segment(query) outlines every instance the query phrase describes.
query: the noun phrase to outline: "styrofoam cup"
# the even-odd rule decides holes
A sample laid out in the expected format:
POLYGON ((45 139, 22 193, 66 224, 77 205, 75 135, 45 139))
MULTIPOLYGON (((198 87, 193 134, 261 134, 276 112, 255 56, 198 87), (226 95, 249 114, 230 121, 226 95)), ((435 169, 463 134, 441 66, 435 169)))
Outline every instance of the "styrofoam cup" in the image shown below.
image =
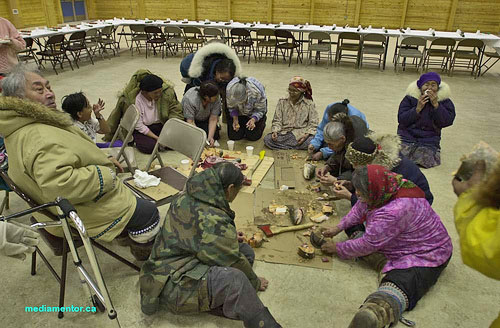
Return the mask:
POLYGON ((228 140, 227 143, 228 150, 232 151, 234 150, 234 146, 235 142, 232 140, 228 140))
POLYGON ((181 166, 182 170, 186 170, 185 171, 189 170, 189 166, 190 162, 188 159, 185 159, 181 160, 181 166))
POLYGON ((254 147, 252 146, 247 146, 246 148, 247 156, 252 156, 253 154, 254 147))

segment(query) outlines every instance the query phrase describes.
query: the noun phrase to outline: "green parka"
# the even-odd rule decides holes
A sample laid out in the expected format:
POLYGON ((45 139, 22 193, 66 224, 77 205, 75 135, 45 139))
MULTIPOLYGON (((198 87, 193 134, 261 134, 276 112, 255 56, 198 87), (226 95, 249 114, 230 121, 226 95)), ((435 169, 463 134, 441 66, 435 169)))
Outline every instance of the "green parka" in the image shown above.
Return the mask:
MULTIPOLYGON (((152 73, 148 70, 141 69, 135 72, 125 88, 119 95, 115 108, 107 119, 107 122, 111 130, 110 133, 106 134, 103 139, 110 142, 116 130, 122 117, 127 109, 131 104, 135 104, 135 99, 140 90, 139 85, 144 76, 152 73)), ((169 119, 173 118, 184 119, 183 114, 182 107, 176 96, 173 83, 167 79, 163 79, 162 95, 158 103, 158 109, 160 121, 164 123, 169 119)))
MULTIPOLYGON (((87 230, 90 237, 104 241, 110 241, 122 231, 132 216, 136 206, 136 200, 132 192, 121 183, 113 173, 115 169, 105 153, 99 149, 91 139, 78 128, 74 126, 69 114, 28 100, 1 96, 0 101, 0 134, 4 136, 6 148, 9 155, 9 177, 24 191, 39 204, 54 201, 57 196, 67 198, 76 208, 87 230)), ((46 229, 56 235, 61 236, 61 228, 46 229)), ((51 221, 46 216, 36 216, 41 221, 51 221)))
POLYGON ((209 301, 206 276, 210 267, 215 266, 237 268, 243 272, 256 290, 260 287, 260 281, 254 272, 246 257, 240 252, 234 220, 235 214, 230 208, 225 196, 221 180, 215 170, 207 169, 188 180, 185 192, 180 194, 172 203, 167 214, 164 225, 156 238, 150 258, 144 263, 140 275, 141 305, 143 313, 154 314, 160 307, 165 307, 176 313, 201 312, 209 310, 209 301))

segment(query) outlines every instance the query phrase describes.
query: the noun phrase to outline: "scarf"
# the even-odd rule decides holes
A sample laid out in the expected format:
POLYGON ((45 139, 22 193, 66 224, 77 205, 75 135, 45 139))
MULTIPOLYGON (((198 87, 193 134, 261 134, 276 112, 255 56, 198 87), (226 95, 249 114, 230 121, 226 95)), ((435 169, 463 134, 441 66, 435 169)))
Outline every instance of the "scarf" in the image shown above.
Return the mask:
POLYGON ((368 183, 369 195, 368 195, 370 203, 368 207, 371 210, 378 208, 397 198, 425 198, 424 192, 412 182, 393 172, 380 165, 367 165, 368 173, 368 183))
POLYGON ((304 93, 304 98, 312 100, 312 89, 310 84, 308 80, 306 80, 302 77, 298 76, 294 76, 290 81, 289 85, 291 85, 294 87, 298 90, 304 93))

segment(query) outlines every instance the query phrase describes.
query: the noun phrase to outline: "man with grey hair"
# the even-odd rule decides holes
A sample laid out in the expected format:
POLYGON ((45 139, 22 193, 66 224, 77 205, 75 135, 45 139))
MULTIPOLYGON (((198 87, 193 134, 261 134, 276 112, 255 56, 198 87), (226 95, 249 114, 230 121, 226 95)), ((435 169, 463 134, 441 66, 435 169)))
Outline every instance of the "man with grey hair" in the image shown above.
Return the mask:
POLYGON ((357 116, 349 116, 343 113, 339 113, 334 116, 333 120, 326 125, 323 131, 325 141, 334 152, 327 160, 325 166, 316 170, 316 175, 324 185, 332 185, 338 180, 351 180, 353 168, 350 162, 345 157, 346 147, 357 138, 365 135, 368 132, 367 123, 357 116))
MULTIPOLYGON (((0 134, 5 137, 5 143, 9 156, 9 176, 23 191, 28 191, 30 196, 38 203, 52 202, 58 195, 67 198, 77 209, 90 237, 96 240, 108 242, 120 236, 123 244, 131 247, 132 254, 139 260, 145 260, 149 256, 155 236, 159 230, 159 213, 154 204, 135 197, 117 178, 114 165, 86 134, 74 126, 69 114, 56 109, 55 96, 48 80, 41 76, 39 72, 27 69, 25 65, 20 64, 16 66, 2 82, 4 95, 0 99, 0 134)), ((61 236, 60 228, 45 229, 50 233, 61 236)), ((37 220, 46 221, 50 219, 37 215, 37 220)))

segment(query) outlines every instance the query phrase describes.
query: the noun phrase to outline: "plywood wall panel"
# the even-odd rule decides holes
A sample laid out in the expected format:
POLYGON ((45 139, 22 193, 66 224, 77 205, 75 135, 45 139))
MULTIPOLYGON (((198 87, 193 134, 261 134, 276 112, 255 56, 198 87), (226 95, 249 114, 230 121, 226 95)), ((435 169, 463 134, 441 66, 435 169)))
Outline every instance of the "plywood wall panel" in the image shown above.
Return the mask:
POLYGON ((147 17, 151 19, 164 19, 168 18, 176 20, 187 18, 190 19, 194 19, 192 7, 192 0, 180 1, 149 0, 145 0, 145 12, 147 17))
POLYGON ((234 21, 245 22, 255 22, 259 21, 263 23, 266 22, 267 24, 268 10, 268 0, 233 0, 232 3, 232 16, 231 16, 234 21))
POLYGON ((314 24, 323 25, 331 25, 335 24, 341 26, 348 24, 352 26, 354 22, 356 6, 356 1, 352 0, 348 1, 334 0, 335 1, 321 0, 314 0, 314 9, 313 18, 314 24))
POLYGON ((197 0, 197 20, 203 20, 207 19, 212 20, 227 20, 228 14, 228 4, 227 0, 197 0))
POLYGON ((463 31, 467 31, 474 32, 479 29, 483 32, 498 33, 500 28, 500 0, 459 0, 454 21, 453 30, 460 29, 463 31))
POLYGON ((409 0, 408 7, 404 27, 409 27, 413 29, 421 29, 425 30, 429 28, 432 28, 436 30, 446 30, 452 4, 452 0, 437 0, 430 2, 425 2, 418 0, 409 0))
POLYGON ((394 0, 390 1, 382 0, 364 0, 361 2, 360 19, 359 25, 360 24, 364 26, 372 25, 373 27, 399 28, 403 7, 403 0, 394 0))
POLYGON ((272 14, 274 23, 285 22, 289 24, 303 24, 309 21, 310 9, 310 1, 314 0, 273 0, 273 12, 272 14))
POLYGON ((6 19, 11 20, 11 14, 9 5, 7 1, 3 0, 4 1, 0 1, 0 17, 2 17, 6 19))
POLYGON ((35 26, 40 26, 51 25, 47 24, 46 15, 44 8, 41 0, 24 0, 22 1, 18 1, 19 10, 19 14, 24 27, 35 26))

